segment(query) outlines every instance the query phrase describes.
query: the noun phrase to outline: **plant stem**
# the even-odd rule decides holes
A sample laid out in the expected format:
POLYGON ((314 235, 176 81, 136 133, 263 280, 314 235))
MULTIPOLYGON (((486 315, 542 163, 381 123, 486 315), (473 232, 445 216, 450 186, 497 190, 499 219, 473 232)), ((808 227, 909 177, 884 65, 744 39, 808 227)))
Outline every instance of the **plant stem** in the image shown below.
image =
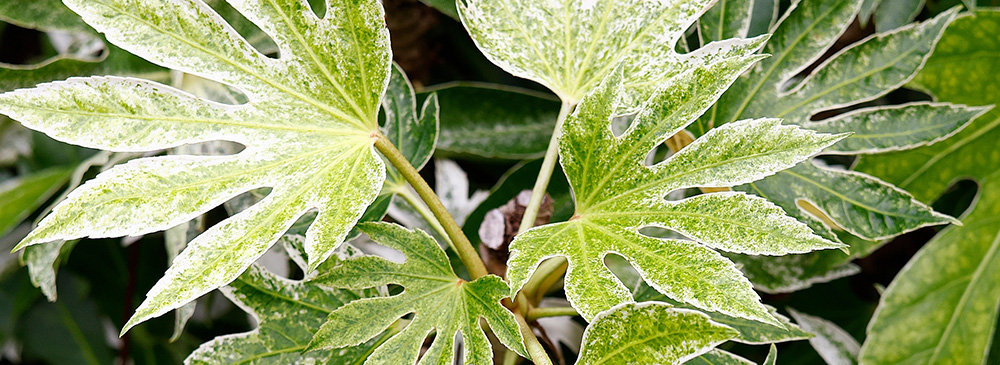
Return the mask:
POLYGON ((571 307, 542 307, 538 308, 531 308, 525 315, 525 321, 534 321, 539 318, 565 316, 578 316, 579 314, 575 308, 571 307))
POLYGON ((534 364, 539 365, 552 365, 552 363, 544 349, 532 331, 531 328, 521 314, 515 312, 515 318, 519 324, 519 328, 525 341, 524 340, 526 348, 534 364))
MULTIPOLYGON (((374 145, 409 183, 437 219, 452 242, 452 247, 474 280, 489 274, 477 252, 454 219, 446 209, 435 193, 412 165, 384 135, 377 132, 374 145)), ((519 311, 513 311, 516 320, 530 356, 535 364, 553 365, 544 349, 519 311)))
POLYGON ((576 105, 564 101, 561 106, 554 130, 551 138, 540 170, 533 187, 531 196, 519 226, 518 235, 533 227, 539 210, 557 161, 558 157, 558 139, 561 133, 562 125, 569 114, 576 105))
POLYGON ((422 216, 435 231, 446 240, 449 245, 453 247, 454 244, 440 222, 427 207, 427 206, 420 201, 405 185, 397 189, 392 190, 401 197, 422 216))
POLYGON ((522 288, 521 292, 534 303, 538 303, 546 293, 559 279, 566 270, 568 265, 566 258, 562 256, 556 256, 541 263, 536 269, 534 273, 527 283, 522 288))
POLYGON ((407 180, 440 223, 452 242, 452 247, 468 271, 473 280, 480 278, 488 274, 484 264, 474 248, 457 223, 444 206, 433 190, 410 163, 384 135, 378 132, 374 145, 400 173, 407 180))

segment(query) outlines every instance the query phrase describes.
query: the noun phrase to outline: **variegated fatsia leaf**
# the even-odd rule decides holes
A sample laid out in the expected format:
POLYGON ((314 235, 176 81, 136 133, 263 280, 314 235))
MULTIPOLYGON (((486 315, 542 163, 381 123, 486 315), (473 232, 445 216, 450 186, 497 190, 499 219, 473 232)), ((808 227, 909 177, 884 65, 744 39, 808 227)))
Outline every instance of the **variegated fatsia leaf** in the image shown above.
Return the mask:
POLYGON ((673 46, 714 0, 649 1, 645 0, 547 0, 543 1, 521 0, 470 0, 459 3, 459 15, 476 44, 492 62, 514 75, 538 82, 552 90, 567 104, 575 105, 620 64, 624 64, 624 84, 628 86, 619 97, 624 99, 622 106, 631 108, 648 98, 661 82, 696 65, 729 56, 732 48, 752 47, 762 39, 731 40, 688 54, 677 54, 673 46))
POLYGON ((601 364, 620 364, 624 358, 630 364, 679 364, 712 350, 717 345, 737 335, 736 331, 724 325, 714 322, 704 314, 690 310, 674 308, 667 304, 655 302, 644 303, 624 303, 599 314, 587 328, 584 335, 582 350, 576 364, 580 365, 601 364))
POLYGON ((400 264, 375 256, 368 256, 352 260, 322 273, 314 282, 336 288, 363 289, 392 284, 403 286, 403 292, 393 296, 363 299, 352 302, 332 312, 309 345, 310 350, 354 346, 374 338, 408 314, 413 314, 404 328, 376 348, 366 362, 372 364, 415 364, 421 352, 421 346, 428 335, 435 333, 433 343, 420 359, 420 364, 454 363, 455 335, 462 333, 465 364, 492 364, 492 350, 488 340, 480 325, 480 318, 484 318, 495 336, 507 347, 526 357, 522 336, 513 314, 500 304, 500 300, 508 295, 510 288, 498 277, 489 275, 468 283, 455 274, 445 253, 431 237, 419 230, 410 230, 391 223, 362 223, 357 226, 375 242, 403 253, 407 259, 400 264))
MULTIPOLYGON (((810 121, 816 114, 874 100, 900 87, 914 76, 934 49, 943 30, 956 15, 954 9, 921 23, 874 35, 835 54, 802 79, 799 75, 828 50, 857 15, 862 6, 862 0, 842 1, 803 0, 795 2, 774 28, 771 40, 762 52, 773 55, 738 80, 690 130, 697 136, 723 124, 746 118, 777 117, 807 128, 829 133, 854 133, 827 150, 827 154, 854 155, 913 148, 934 143, 958 132, 985 109, 950 104, 920 102, 888 107, 868 107, 817 121, 810 121)), ((953 218, 936 212, 904 191, 872 176, 805 161, 790 169, 735 189, 766 198, 828 239, 839 240, 833 230, 843 230, 862 239, 861 252, 883 240, 924 226, 956 222, 953 218)), ((743 264, 745 272, 760 289, 779 292, 797 289, 851 272, 843 255, 822 252, 805 255, 776 258, 732 256, 743 264), (802 267, 829 267, 825 270, 799 269, 802 267)), ((725 5, 737 5, 735 1, 726 1, 725 5)))
POLYGON ((243 144, 247 148, 238 154, 225 156, 170 156, 135 160, 107 171, 70 194, 18 247, 69 238, 135 235, 166 229, 191 219, 244 192, 265 187, 272 189, 263 200, 214 226, 193 240, 151 291, 123 330, 166 312, 235 279, 303 214, 312 210, 318 213, 306 235, 305 250, 312 270, 329 257, 377 194, 385 175, 384 164, 373 149, 374 134, 378 132, 378 109, 390 75, 390 49, 379 2, 329 0, 324 18, 318 18, 305 0, 235 0, 228 2, 275 41, 281 57, 271 58, 260 53, 209 7, 199 0, 66 0, 66 4, 113 43, 156 64, 229 85, 244 93, 249 102, 237 105, 210 102, 166 86, 138 79, 113 77, 76 78, 0 95, 0 110, 29 127, 71 144, 116 151, 150 151, 203 141, 226 140, 243 144))
MULTIPOLYGON (((880 155, 864 156, 858 164, 858 169, 882 178, 910 191, 918 198, 930 201, 939 199, 960 180, 973 180, 979 188, 968 210, 962 214, 963 226, 951 226, 941 231, 917 252, 886 289, 867 329, 867 336, 861 349, 860 362, 867 364, 981 364, 996 363, 997 323, 1000 312, 1000 231, 1000 118, 1000 109, 994 108, 955 136, 932 146, 880 155)), ((981 9, 961 17, 947 29, 937 50, 914 81, 918 88, 927 92, 937 100, 980 105, 999 105, 1000 99, 1000 9, 981 9)))
MULTIPOLYGON (((319 363, 324 364, 359 364, 369 355, 374 347, 384 342, 386 336, 379 336, 356 346, 336 350, 303 352, 307 345, 330 312, 354 300, 365 297, 367 293, 340 289, 332 289, 316 284, 311 278, 301 281, 289 280, 276 275, 257 265, 253 265, 237 279, 221 290, 224 295, 253 317, 258 327, 249 332, 218 337, 201 345, 187 357, 184 364, 234 364, 238 363, 281 364, 319 363)), ((352 256, 349 250, 344 250, 344 258, 352 256)), ((329 261, 340 261, 333 258, 329 261)))
POLYGON ((605 267, 604 258, 611 252, 625 257, 652 287, 672 298, 710 311, 777 324, 734 264, 713 250, 765 255, 781 255, 843 246, 814 235, 807 226, 785 215, 781 209, 758 197, 730 192, 701 195, 678 201, 666 201, 667 192, 688 187, 722 187, 747 183, 793 165, 844 137, 819 134, 792 126, 782 126, 774 119, 742 121, 714 130, 665 161, 648 167, 643 161, 652 149, 685 127, 710 106, 732 81, 761 57, 752 55, 754 49, 745 49, 743 55, 720 59, 673 77, 642 107, 627 130, 617 137, 609 127, 617 109, 614 101, 624 87, 620 71, 613 74, 588 96, 566 122, 560 141, 560 161, 573 189, 576 211, 570 221, 537 227, 517 236, 512 245, 507 274, 514 292, 520 290, 542 259, 560 255, 568 258, 565 292, 572 305, 588 320, 603 310, 633 299, 628 289, 605 267), (671 229, 692 240, 655 239, 639 233, 640 227, 655 226, 671 229))

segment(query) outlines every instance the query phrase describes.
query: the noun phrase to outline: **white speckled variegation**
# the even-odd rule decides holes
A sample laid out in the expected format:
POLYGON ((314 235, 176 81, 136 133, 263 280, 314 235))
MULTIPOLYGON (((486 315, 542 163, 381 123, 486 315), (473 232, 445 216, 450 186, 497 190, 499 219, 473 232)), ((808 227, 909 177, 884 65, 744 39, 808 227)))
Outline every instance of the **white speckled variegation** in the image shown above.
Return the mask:
POLYGON ((667 304, 658 302, 622 304, 599 314, 587 328, 584 334, 582 349, 576 365, 590 365, 623 363, 624 358, 630 364, 681 364, 711 350, 715 346, 737 336, 737 332, 728 326, 712 321, 707 315, 691 310, 675 308, 667 304))
POLYGON ((709 248, 742 253, 776 255, 842 246, 814 235, 805 225, 785 215, 781 209, 762 199, 735 192, 707 194, 679 201, 665 201, 668 192, 687 187, 725 187, 750 182, 796 164, 844 137, 840 135, 819 134, 792 126, 781 126, 776 119, 764 119, 738 122, 712 131, 661 163, 646 167, 644 161, 649 151, 685 127, 705 111, 740 74, 761 58, 754 47, 745 47, 740 54, 717 59, 671 78, 641 107, 632 124, 621 136, 615 136, 610 127, 623 86, 621 71, 612 74, 587 97, 567 120, 560 141, 560 160, 574 192, 577 213, 570 221, 537 227, 518 236, 512 244, 507 276, 515 293, 525 283, 541 260, 558 255, 569 258, 565 291, 568 299, 587 320, 619 303, 631 301, 631 294, 603 263, 606 255, 613 252, 626 258, 652 287, 672 298, 712 311, 770 323, 777 323, 733 263, 709 248), (694 241, 658 239, 639 234, 638 229, 647 226, 659 226, 677 231, 694 241))
POLYGON ((70 194, 18 247, 70 238, 138 235, 170 228, 193 218, 242 193, 264 187, 273 189, 263 200, 216 225, 193 240, 151 291, 123 330, 171 310, 235 279, 307 211, 319 212, 306 235, 305 249, 311 269, 326 261, 377 194, 385 177, 385 167, 373 148, 372 133, 377 132, 379 103, 388 83, 391 58, 381 5, 376 1, 329 0, 325 18, 318 18, 305 0, 229 0, 230 4, 273 39, 281 54, 277 59, 262 55, 207 5, 197 0, 66 0, 66 4, 115 44, 156 64, 233 86, 245 94, 249 102, 238 105, 216 104, 170 87, 138 79, 111 77, 76 78, 1 95, 0 112, 63 142, 113 151, 148 151, 213 140, 235 141, 247 147, 241 153, 225 156, 169 156, 135 160, 101 174, 70 194))
POLYGON ((322 273, 314 280, 317 284, 343 289, 364 289, 393 284, 404 287, 402 292, 392 296, 362 299, 351 302, 331 312, 308 346, 306 351, 356 346, 374 338, 408 314, 413 314, 405 326, 372 351, 365 364, 415 364, 419 358, 419 364, 456 364, 456 335, 461 332, 464 364, 491 364, 494 355, 481 323, 481 317, 503 345, 523 356, 527 356, 521 333, 513 314, 499 302, 509 294, 509 288, 499 277, 488 275, 469 282, 458 277, 450 265, 447 255, 429 235, 417 229, 410 230, 393 223, 359 223, 358 229, 369 235, 373 241, 402 253, 406 258, 404 263, 396 263, 380 257, 368 256, 348 261, 322 273), (433 332, 434 340, 425 352, 420 352, 425 340, 433 332))
POLYGON ((701 63, 712 54, 727 54, 731 47, 742 48, 761 39, 732 40, 688 54, 677 54, 675 44, 714 0, 470 0, 458 3, 461 19, 477 45, 491 61, 512 74, 538 82, 555 92, 565 103, 576 104, 621 63, 624 67, 624 83, 628 86, 620 96, 627 101, 621 105, 631 108, 648 98, 662 82, 701 63))

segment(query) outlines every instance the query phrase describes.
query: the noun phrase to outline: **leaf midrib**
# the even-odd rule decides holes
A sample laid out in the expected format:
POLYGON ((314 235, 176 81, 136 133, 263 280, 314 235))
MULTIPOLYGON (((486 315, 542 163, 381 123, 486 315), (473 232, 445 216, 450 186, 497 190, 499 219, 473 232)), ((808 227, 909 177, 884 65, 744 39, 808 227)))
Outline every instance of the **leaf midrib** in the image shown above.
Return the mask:
POLYGON ((166 35, 214 57, 260 80, 276 89, 316 107, 341 120, 353 125, 363 131, 367 130, 365 123, 349 116, 343 111, 321 103, 317 100, 295 91, 261 74, 254 72, 246 66, 222 56, 222 55, 215 52, 200 45, 190 41, 176 33, 168 31, 159 26, 110 4, 99 0, 91 0, 97 3, 113 10, 122 15, 132 18, 137 21, 166 35))

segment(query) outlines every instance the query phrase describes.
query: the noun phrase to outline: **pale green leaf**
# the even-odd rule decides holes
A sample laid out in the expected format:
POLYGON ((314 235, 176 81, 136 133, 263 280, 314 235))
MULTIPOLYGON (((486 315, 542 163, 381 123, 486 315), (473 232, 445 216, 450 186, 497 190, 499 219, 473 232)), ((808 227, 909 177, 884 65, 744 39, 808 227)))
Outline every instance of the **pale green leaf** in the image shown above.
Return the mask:
POLYGON ((221 289, 224 295, 254 318, 258 327, 249 332, 218 337, 201 345, 185 360, 185 364, 286 364, 309 363, 336 364, 357 364, 363 361, 373 348, 385 340, 380 337, 353 347, 329 351, 303 351, 328 314, 346 303, 360 298, 359 294, 351 291, 327 288, 310 281, 293 281, 282 278, 255 265, 228 286, 221 289))
POLYGON ((775 365, 777 360, 777 350, 775 345, 771 343, 769 350, 769 352, 762 365, 775 365))
POLYGON ((419 170, 424 166, 433 154, 439 133, 439 106, 437 94, 432 94, 427 97, 418 113, 416 97, 413 87, 402 68, 394 63, 387 90, 382 101, 382 109, 385 115, 385 122, 381 129, 383 133, 413 166, 419 170))
POLYGON ((703 354, 684 363, 688 365, 756 365, 751 361, 730 352, 718 349, 713 349, 708 352, 703 354))
POLYGON ((862 27, 867 27, 868 23, 871 19, 878 7, 882 0, 863 0, 858 17, 859 22, 862 27))
MULTIPOLYGON (((811 338, 811 334, 801 329, 771 306, 765 306, 771 314, 781 325, 778 325, 734 317, 719 313, 709 312, 704 312, 715 322, 726 325, 736 330, 738 334, 732 341, 748 344, 761 344, 792 341, 811 338)), ((677 302, 663 295, 643 282, 636 272, 625 262, 616 255, 605 259, 609 266, 618 277, 628 286, 633 289, 632 293, 636 301, 641 302, 653 301, 662 302, 684 309, 698 310, 697 308, 683 303, 677 302)))
POLYGON ((713 322, 704 314, 689 310, 673 308, 669 305, 655 302, 627 303, 616 306, 596 316, 584 333, 583 346, 576 364, 580 365, 595 364, 620 364, 624 358, 631 364, 678 364, 707 352, 717 345, 735 336, 737 332, 726 326, 713 322))
POLYGON ((391 284, 403 286, 403 292, 393 296, 356 300, 332 312, 309 345, 309 350, 337 348, 357 345, 377 336, 407 314, 414 314, 403 329, 377 348, 366 363, 379 364, 416 364, 424 339, 435 331, 434 341, 420 360, 420 364, 453 363, 456 335, 461 333, 464 345, 464 364, 487 364, 492 362, 492 349, 480 325, 480 318, 484 318, 494 334, 504 345, 526 357, 518 326, 513 315, 499 303, 510 292, 507 286, 500 278, 490 275, 468 283, 456 276, 445 253, 431 237, 419 230, 410 230, 388 223, 362 223, 357 227, 377 243, 402 252, 406 257, 405 263, 399 264, 379 257, 369 256, 352 260, 322 273, 315 280, 318 284, 339 288, 362 289, 391 284))
POLYGON ((806 330, 816 335, 808 340, 812 346, 828 365, 850 365, 858 363, 857 359, 860 351, 860 344, 851 335, 835 324, 824 319, 789 309, 789 314, 806 330))
MULTIPOLYGON (((963 226, 946 228, 920 250, 886 289, 868 329, 868 336, 861 350, 861 362, 887 364, 984 363, 995 334, 1000 296, 1000 229, 1000 152, 996 147, 1000 136, 1000 111, 994 109, 951 138, 933 145, 913 150, 863 157, 857 168, 882 178, 912 192, 916 198, 929 201, 939 197, 960 179, 971 179, 979 185, 978 195, 969 211, 962 217, 963 226)), ((1000 57, 1000 13, 995 10, 981 10, 956 20, 948 29, 935 52, 914 82, 938 100, 973 105, 996 105, 1000 94, 1000 57)))
POLYGON ((60 240, 42 245, 38 245, 27 247, 23 252, 21 260, 28 269, 30 279, 33 285, 39 288, 49 301, 56 301, 57 297, 56 282, 56 276, 59 267, 66 258, 77 242, 76 240, 70 241, 64 241, 60 240))
POLYGON ((707 63, 705 59, 715 59, 727 56, 732 47, 740 49, 759 43, 761 39, 731 40, 684 55, 676 53, 674 44, 713 0, 656 1, 636 0, 551 1, 499 0, 468 0, 458 6, 462 21, 479 48, 495 64, 514 75, 541 83, 558 95, 565 103, 576 104, 620 64, 624 67, 626 89, 621 96, 627 109, 647 99, 660 83, 697 64, 707 63))
POLYGON ((738 193, 707 194, 678 201, 665 201, 668 192, 681 188, 730 186, 749 182, 793 165, 844 137, 823 135, 764 119, 734 123, 709 133, 665 161, 648 167, 644 162, 649 151, 693 121, 743 71, 758 59, 748 48, 742 57, 727 58, 697 67, 670 80, 640 110, 628 130, 616 137, 609 126, 616 110, 615 97, 622 86, 621 73, 615 73, 583 101, 565 123, 560 142, 560 161, 573 189, 576 212, 570 221, 537 227, 517 236, 512 245, 507 275, 516 293, 543 259, 557 255, 567 257, 566 296, 587 320, 615 305, 633 300, 631 294, 604 264, 604 257, 612 252, 624 256, 650 285, 673 299, 734 316, 775 323, 736 266, 708 247, 735 252, 774 255, 841 247, 812 234, 809 229, 762 199, 738 193), (694 240, 655 239, 637 232, 646 225, 672 229, 694 240))
POLYGON ((538 158, 544 154, 554 128, 560 103, 549 95, 528 90, 499 85, 466 83, 431 89, 438 96, 441 107, 441 131, 437 150, 448 156, 517 159, 538 158))
POLYGON ((329 3, 325 18, 318 18, 307 3, 295 0, 268 2, 231 0, 230 4, 272 38, 282 55, 276 59, 263 56, 204 3, 193 1, 68 0, 67 4, 113 43, 158 64, 235 87, 248 97, 247 104, 227 105, 206 101, 169 87, 136 79, 109 77, 72 79, 0 96, 0 108, 6 114, 57 139, 79 145, 116 151, 149 151, 202 141, 227 140, 247 146, 240 154, 224 156, 173 156, 142 159, 112 168, 73 192, 22 242, 21 246, 68 238, 137 235, 165 229, 191 219, 244 192, 264 187, 272 188, 263 200, 214 226, 193 240, 153 289, 124 329, 178 307, 236 278, 295 221, 309 210, 319 212, 306 234, 305 252, 313 269, 330 256, 375 197, 384 177, 384 165, 373 149, 372 133, 377 132, 379 103, 388 82, 390 68, 388 42, 381 6, 376 1, 329 3))
POLYGON ((973 119, 986 112, 989 108, 974 108, 943 103, 927 103, 920 102, 903 105, 858 110, 819 122, 805 124, 809 128, 820 132, 833 133, 852 130, 853 134, 826 150, 824 154, 866 154, 910 149, 936 143, 953 135, 970 123, 973 119))
POLYGON ((74 169, 62 167, 55 167, 5 181, 0 186, 0 237, 7 233, 38 208, 66 183, 74 169))
POLYGON ((874 13, 874 23, 878 32, 886 32, 900 27, 913 21, 923 9, 926 0, 893 0, 880 2, 874 13))
POLYGON ((740 190, 759 195, 780 205, 788 212, 799 208, 796 204, 800 201, 805 201, 820 209, 831 219, 853 234, 869 240, 879 240, 889 238, 899 233, 942 222, 956 222, 953 218, 933 211, 930 207, 913 198, 910 194, 878 179, 858 172, 820 166, 808 160, 763 181, 739 187, 740 190))

